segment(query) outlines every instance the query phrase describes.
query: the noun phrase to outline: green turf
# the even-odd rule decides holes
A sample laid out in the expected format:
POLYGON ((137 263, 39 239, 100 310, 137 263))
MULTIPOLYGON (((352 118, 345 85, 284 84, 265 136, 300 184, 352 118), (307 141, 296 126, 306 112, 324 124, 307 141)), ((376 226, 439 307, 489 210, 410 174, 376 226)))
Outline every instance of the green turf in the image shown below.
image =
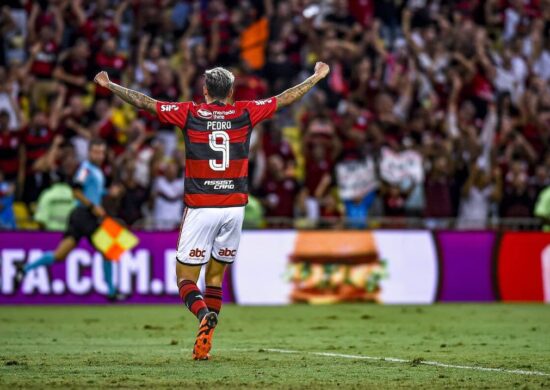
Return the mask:
POLYGON ((358 304, 334 306, 247 307, 225 306, 216 332, 212 361, 198 362, 189 360, 197 324, 183 306, 42 307, 0 307, 0 388, 56 387, 71 388, 137 387, 156 388, 216 388, 231 387, 330 388, 338 386, 383 388, 410 387, 439 388, 443 387, 528 388, 550 387, 550 376, 527 376, 498 372, 485 372, 417 365, 419 360, 431 360, 445 363, 550 372, 550 307, 541 305, 473 305, 383 306, 358 304), (412 363, 398 363, 317 356, 309 354, 281 354, 265 351, 274 348, 410 359, 412 363))

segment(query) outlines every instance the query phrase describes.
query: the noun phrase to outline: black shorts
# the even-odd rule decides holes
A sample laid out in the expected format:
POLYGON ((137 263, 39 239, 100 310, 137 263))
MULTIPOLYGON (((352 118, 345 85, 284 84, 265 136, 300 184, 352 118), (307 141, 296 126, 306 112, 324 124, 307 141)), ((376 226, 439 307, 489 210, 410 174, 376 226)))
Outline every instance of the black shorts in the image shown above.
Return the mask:
POLYGON ((83 236, 89 239, 92 234, 96 231, 100 224, 98 219, 89 209, 82 207, 76 207, 71 213, 69 217, 69 221, 67 229, 63 237, 72 237, 78 243, 83 236))

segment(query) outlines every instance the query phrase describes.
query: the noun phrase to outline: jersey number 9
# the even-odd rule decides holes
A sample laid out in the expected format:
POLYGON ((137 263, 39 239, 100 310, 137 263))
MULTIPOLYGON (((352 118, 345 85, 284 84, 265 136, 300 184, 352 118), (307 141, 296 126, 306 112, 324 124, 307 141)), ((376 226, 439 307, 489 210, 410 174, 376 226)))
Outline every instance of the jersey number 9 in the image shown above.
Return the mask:
POLYGON ((213 151, 222 152, 222 158, 220 163, 217 159, 210 159, 209 164, 210 168, 215 171, 225 171, 229 166, 230 157, 229 152, 230 143, 229 140, 230 138, 226 131, 213 131, 209 136, 209 146, 213 151))

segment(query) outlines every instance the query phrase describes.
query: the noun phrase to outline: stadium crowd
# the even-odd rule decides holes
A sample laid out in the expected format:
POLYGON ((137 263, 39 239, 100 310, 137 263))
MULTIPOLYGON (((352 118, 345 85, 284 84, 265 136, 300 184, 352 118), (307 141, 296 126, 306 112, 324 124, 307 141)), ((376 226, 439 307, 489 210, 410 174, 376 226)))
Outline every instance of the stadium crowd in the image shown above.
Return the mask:
POLYGON ((224 66, 236 73, 235 100, 251 100, 275 95, 308 76, 316 59, 329 63, 332 73, 299 104, 281 111, 273 120, 256 128, 251 141, 250 178, 251 201, 247 208, 246 226, 290 226, 293 218, 314 225, 365 227, 373 215, 391 217, 390 226, 399 225, 401 217, 419 217, 430 227, 448 227, 447 218, 456 218, 456 227, 483 228, 492 217, 550 217, 550 155, 550 1, 546 0, 277 0, 203 0, 42 1, 5 0, 0 11, 0 220, 2 228, 32 227, 25 217, 31 217, 45 229, 63 229, 64 219, 73 204, 69 183, 79 163, 86 157, 88 143, 94 136, 108 140, 109 151, 104 170, 111 184, 104 200, 107 211, 130 225, 167 229, 177 229, 182 213, 184 144, 177 129, 160 123, 148 113, 136 111, 91 82, 97 70, 107 70, 112 80, 164 101, 202 100, 202 73, 211 66, 224 66))

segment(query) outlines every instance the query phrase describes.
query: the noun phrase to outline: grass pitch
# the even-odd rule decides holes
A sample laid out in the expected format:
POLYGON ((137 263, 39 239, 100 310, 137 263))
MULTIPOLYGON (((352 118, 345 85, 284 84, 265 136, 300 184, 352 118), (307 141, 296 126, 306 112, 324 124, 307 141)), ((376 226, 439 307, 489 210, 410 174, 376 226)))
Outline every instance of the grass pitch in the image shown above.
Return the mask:
POLYGON ((531 388, 550 387, 550 377, 432 366, 420 364, 425 360, 464 366, 477 366, 550 373, 550 307, 542 305, 473 305, 383 306, 357 304, 332 306, 244 307, 224 305, 214 339, 213 360, 206 362, 191 361, 191 350, 198 324, 183 306, 0 307, 0 387, 5 388, 137 388, 220 388, 239 387, 316 388, 353 387, 392 388, 396 387, 451 388, 531 388), (315 355, 310 352, 407 359, 401 362, 315 355), (290 354, 267 351, 272 348, 301 351, 290 354))

